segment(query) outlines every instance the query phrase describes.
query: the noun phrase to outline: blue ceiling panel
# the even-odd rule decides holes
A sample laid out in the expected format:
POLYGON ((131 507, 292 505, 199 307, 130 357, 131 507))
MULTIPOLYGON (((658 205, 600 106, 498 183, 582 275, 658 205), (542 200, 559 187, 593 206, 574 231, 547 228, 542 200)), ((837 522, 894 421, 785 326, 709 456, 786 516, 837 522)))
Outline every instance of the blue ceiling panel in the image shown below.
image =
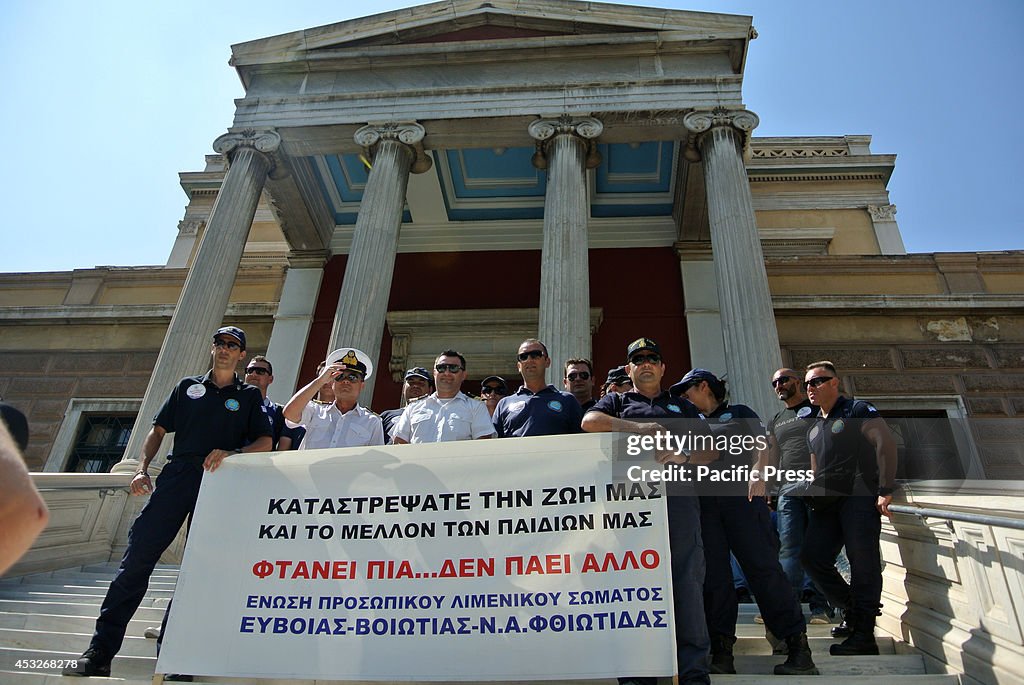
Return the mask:
POLYGON ((534 147, 514 148, 482 148, 447 150, 440 153, 434 152, 435 165, 440 181, 449 220, 458 221, 470 221, 539 218, 543 216, 544 197, 546 188, 546 174, 534 168, 531 161, 534 147))
POLYGON ((636 144, 600 144, 598 148, 602 156, 602 162, 596 171, 596 192, 601 193, 656 193, 669 191, 671 185, 673 162, 674 142, 648 142, 636 144))
MULTIPOLYGON (((359 207, 368 177, 368 169, 358 154, 316 156, 312 158, 313 168, 325 200, 332 213, 336 225, 355 225, 358 214, 359 207)), ((412 222, 412 216, 406 207, 403 212, 403 222, 412 222)))

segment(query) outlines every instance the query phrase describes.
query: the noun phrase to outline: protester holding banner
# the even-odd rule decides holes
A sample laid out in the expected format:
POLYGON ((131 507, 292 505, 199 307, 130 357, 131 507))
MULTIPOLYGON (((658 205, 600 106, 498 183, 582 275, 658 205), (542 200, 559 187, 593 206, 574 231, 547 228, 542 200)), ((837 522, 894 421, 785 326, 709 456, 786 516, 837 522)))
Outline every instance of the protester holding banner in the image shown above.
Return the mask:
POLYGON ((465 357, 456 351, 449 349, 441 353, 436 360, 434 370, 435 392, 408 406, 393 428, 393 444, 423 443, 490 438, 495 434, 487 410, 483 403, 469 397, 459 390, 467 375, 465 357))
POLYGON ((580 426, 583 416, 583 411, 576 397, 568 392, 561 391, 546 382, 545 373, 551 363, 546 347, 541 341, 531 338, 522 342, 518 349, 517 366, 524 383, 515 393, 504 398, 499 402, 492 418, 498 437, 521 437, 541 435, 554 435, 578 433, 582 431, 580 426))
POLYGON ((62 673, 68 676, 111 676, 111 662, 122 646, 127 625, 144 597, 150 577, 160 556, 173 540, 183 524, 193 513, 204 471, 214 472, 223 460, 235 453, 267 452, 272 446, 271 427, 264 410, 262 393, 257 388, 244 384, 235 372, 238 362, 245 358, 246 337, 241 328, 226 326, 215 331, 211 352, 214 367, 206 374, 182 379, 172 391, 157 415, 142 447, 143 458, 129 488, 132 495, 153 494, 129 530, 127 548, 117 572, 107 591, 89 648, 62 673), (175 434, 173 450, 159 476, 155 491, 147 470, 167 433, 175 434))
MULTIPOLYGON (((678 678, 680 685, 710 682, 708 661, 709 641, 704 615, 703 591, 705 572, 705 561, 700 535, 700 507, 691 485, 683 483, 673 483, 667 502, 672 571, 673 602, 675 619, 678 678)), ((665 370, 658 344, 647 338, 638 338, 627 347, 628 370, 634 389, 623 393, 614 392, 607 394, 585 414, 581 428, 588 432, 616 432, 653 435, 666 430, 657 420, 688 419, 695 424, 704 424, 703 417, 688 401, 674 399, 660 386, 665 370)), ((708 463, 717 457, 717 452, 697 450, 684 457, 659 456, 659 461, 673 458, 692 463, 708 463)), ((655 685, 657 678, 626 677, 618 679, 622 685, 655 685)))
POLYGON ((305 435, 298 449, 303 450, 324 448, 384 445, 384 436, 381 418, 358 404, 359 395, 373 371, 372 363, 367 355, 360 350, 343 347, 330 353, 325 361, 325 367, 318 377, 297 392, 284 407, 284 415, 287 427, 294 429, 300 426, 305 427, 305 435), (328 404, 313 402, 313 397, 326 385, 331 386, 335 402, 328 404))
MULTIPOLYGON (((802 609, 778 560, 778 547, 769 508, 764 497, 748 495, 750 476, 738 480, 726 474, 751 474, 757 451, 753 449, 721 450, 721 457, 710 467, 721 476, 717 479, 709 470, 707 480, 700 484, 700 520, 707 571, 704 584, 704 607, 711 643, 711 672, 721 674, 736 674, 733 655, 736 633, 738 606, 730 563, 730 552, 734 555, 745 576, 769 631, 786 642, 787 660, 774 668, 775 675, 815 675, 819 673, 812 660, 802 609)), ((766 451, 768 444, 765 428, 756 413, 746 405, 729 403, 726 398, 725 383, 708 370, 691 369, 669 392, 689 400, 706 416, 713 435, 732 445, 757 445, 758 438, 766 451)))

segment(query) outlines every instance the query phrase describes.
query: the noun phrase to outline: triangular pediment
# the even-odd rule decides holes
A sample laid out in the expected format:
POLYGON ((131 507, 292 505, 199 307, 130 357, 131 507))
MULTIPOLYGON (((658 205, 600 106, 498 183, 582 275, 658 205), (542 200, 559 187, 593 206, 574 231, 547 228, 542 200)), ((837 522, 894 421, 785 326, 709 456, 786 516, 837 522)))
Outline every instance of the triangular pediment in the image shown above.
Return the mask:
POLYGON ((386 46, 484 41, 495 43, 542 37, 664 32, 694 40, 748 40, 751 17, 567 0, 453 0, 416 6, 234 45, 232 63, 237 67, 290 62, 320 55, 376 46, 386 46))

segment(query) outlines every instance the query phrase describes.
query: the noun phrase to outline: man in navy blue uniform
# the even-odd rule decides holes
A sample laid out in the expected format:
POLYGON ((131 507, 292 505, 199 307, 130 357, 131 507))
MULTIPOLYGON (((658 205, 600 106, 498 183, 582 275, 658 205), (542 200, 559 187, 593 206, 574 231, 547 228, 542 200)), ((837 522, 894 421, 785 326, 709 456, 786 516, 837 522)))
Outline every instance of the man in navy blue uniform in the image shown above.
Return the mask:
POLYGON ((738 609, 730 562, 730 552, 735 556, 761 611, 766 626, 773 635, 786 641, 787 661, 775 666, 775 675, 818 675, 807 640, 804 618, 799 603, 778 560, 778 547, 769 509, 764 496, 755 496, 750 486, 755 458, 759 451, 767 451, 768 443, 765 429, 756 413, 746 405, 729 403, 726 399, 725 384, 712 373, 703 369, 693 369, 671 388, 671 393, 686 396, 707 418, 720 455, 700 487, 700 521, 707 568, 704 590, 704 608, 711 641, 712 673, 730 674, 736 672, 733 657, 738 609))
POLYGON ((273 451, 287 451, 292 449, 294 429, 287 428, 283 414, 283 406, 272 401, 268 396, 268 390, 274 379, 272 364, 264 355, 255 355, 246 366, 244 379, 246 384, 256 387, 260 390, 263 397, 263 405, 272 429, 273 451))
POLYGON ((523 379, 523 384, 514 394, 501 398, 491 418, 498 437, 521 437, 580 433, 583 410, 575 397, 567 392, 560 391, 546 382, 545 374, 551 363, 546 347, 540 340, 526 339, 518 348, 517 367, 523 379))
MULTIPOLYGON (((709 640, 704 618, 703 588, 705 571, 704 555, 700 535, 700 512, 698 500, 691 487, 681 483, 672 483, 666 498, 672 568, 672 585, 675 620, 678 679, 680 685, 710 682, 708 658, 709 640)), ((603 397, 585 414, 582 425, 585 432, 616 432, 653 435, 667 430, 659 421, 686 419, 706 433, 706 426, 702 416, 690 402, 674 398, 660 388, 665 369, 658 344, 649 338, 638 338, 627 347, 627 365, 633 388, 625 393, 611 392, 603 397)), ((694 451, 678 459, 669 453, 657 455, 658 461, 680 460, 684 462, 706 463, 717 457, 715 451, 694 451)), ((656 678, 619 678, 621 685, 654 685, 656 678)))
POLYGON ((153 494, 129 530, 127 548, 117 573, 107 591, 89 648, 62 675, 110 677, 110 663, 121 647, 127 625, 144 597, 150 577, 159 558, 194 510, 204 472, 216 470, 224 459, 236 453, 268 452, 272 444, 271 426, 263 407, 263 398, 259 389, 243 383, 235 372, 236 365, 245 357, 246 334, 239 328, 227 325, 214 333, 211 351, 214 366, 206 374, 182 379, 172 391, 156 416, 142 447, 143 459, 130 485, 131 495, 153 494), (176 434, 173 449, 153 489, 148 469, 166 433, 176 434))
POLYGON ((814 476, 810 518, 800 559, 808 573, 832 604, 843 609, 850 633, 844 642, 829 647, 832 655, 875 655, 879 652, 874 637, 875 620, 880 606, 882 583, 879 543, 881 528, 880 515, 891 516, 889 509, 896 483, 897 457, 895 441, 888 426, 871 404, 839 395, 839 379, 834 365, 826 360, 808 365, 804 379, 809 401, 818 408, 813 425, 807 435, 814 476), (850 564, 852 582, 848 585, 835 568, 836 556, 844 545, 850 564))

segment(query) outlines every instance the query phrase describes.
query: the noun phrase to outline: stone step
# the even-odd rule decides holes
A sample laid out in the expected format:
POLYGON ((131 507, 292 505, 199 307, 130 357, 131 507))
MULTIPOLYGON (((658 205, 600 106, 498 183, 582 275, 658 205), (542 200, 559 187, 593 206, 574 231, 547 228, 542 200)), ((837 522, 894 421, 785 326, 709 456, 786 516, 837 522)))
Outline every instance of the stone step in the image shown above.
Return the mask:
MULTIPOLYGON (((7 613, 33 613, 56 614, 74 616, 84 616, 96 618, 99 612, 99 603, 55 602, 46 602, 0 599, 0 614, 7 613)), ((135 614, 135 618, 158 622, 163 618, 164 608, 146 607, 140 607, 135 614)))
MULTIPOLYGON (((98 615, 98 610, 95 614, 76 616, 72 616, 53 613, 30 613, 20 612, 8 613, 0 612, 0 628, 31 630, 56 633, 71 632, 91 635, 94 629, 96 619, 98 615)), ((129 622, 126 635, 142 637, 144 631, 147 627, 160 625, 163 616, 153 619, 136 617, 129 622)), ((60 611, 61 607, 57 607, 54 611, 60 611)))
MULTIPOLYGON (((737 637, 759 637, 763 638, 765 635, 765 626, 762 624, 737 622, 736 630, 737 637)), ((806 625, 806 631, 809 638, 820 637, 831 637, 831 629, 835 626, 831 625, 806 625)))
MULTIPOLYGON (((88 646, 92 633, 61 632, 0 628, 0 646, 26 649, 82 653, 88 646)), ((155 656, 156 650, 155 640, 146 639, 140 635, 136 636, 126 635, 120 654, 131 656, 155 656)))
MULTIPOLYGON (((6 579, 0 582, 0 590, 11 590, 30 587, 37 588, 77 588, 106 591, 109 586, 113 576, 108 577, 94 576, 79 576, 62 577, 50 576, 43 578, 37 578, 31 581, 24 579, 6 579)), ((176 578, 155 578, 150 579, 149 588, 157 590, 173 591, 176 584, 176 578)))
MULTIPOLYGON (((35 660, 44 662, 58 660, 70 660, 79 657, 83 649, 25 649, 14 647, 0 646, 0 664, 9 669, 19 660, 35 660)), ((155 654, 150 656, 119 655, 114 660, 112 666, 112 675, 123 678, 152 678, 156 662, 155 654)), ((42 667, 37 672, 59 675, 61 669, 56 667, 52 668, 42 667)))
MULTIPOLYGON (((104 599, 106 592, 77 593, 66 593, 39 591, 34 588, 27 587, 23 590, 11 592, 0 589, 0 600, 44 603, 49 604, 59 604, 68 603, 94 605, 98 611, 104 599)), ((172 596, 172 592, 155 591, 146 595, 140 603, 140 607, 149 607, 166 608, 172 596)))
MULTIPOLYGON (((889 677, 899 675, 925 675, 924 658, 918 654, 885 655, 873 656, 832 656, 826 651, 812 654, 814 661, 822 676, 880 676, 889 677)), ((785 661, 785 656, 736 655, 735 666, 738 674, 773 674, 774 666, 785 661)))
MULTIPOLYGON (((734 647, 734 655, 771 655, 771 644, 763 637, 740 637, 734 647)), ((830 637, 811 637, 808 641, 813 654, 816 658, 818 654, 827 654, 830 646, 841 641, 830 637)), ((880 636, 875 638, 879 648, 880 654, 896 654, 894 638, 887 636, 880 636)))

